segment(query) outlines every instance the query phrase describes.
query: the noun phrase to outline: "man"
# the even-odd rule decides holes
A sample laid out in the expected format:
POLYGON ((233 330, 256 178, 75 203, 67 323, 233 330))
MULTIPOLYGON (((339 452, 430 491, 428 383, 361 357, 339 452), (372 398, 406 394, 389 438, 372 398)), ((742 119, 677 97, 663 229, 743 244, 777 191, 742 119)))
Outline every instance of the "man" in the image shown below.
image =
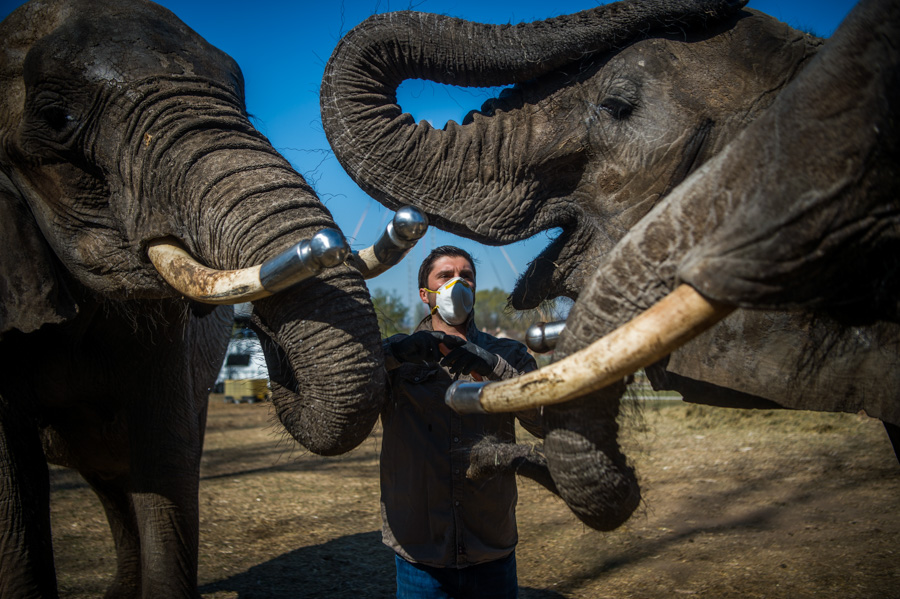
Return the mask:
MULTIPOLYGON (((431 310, 411 335, 395 335, 383 342, 390 396, 382 415, 384 431, 381 461, 381 500, 384 542, 396 552, 397 598, 517 598, 515 505, 517 497, 515 475, 511 472, 476 482, 466 478, 469 447, 486 436, 514 442, 514 420, 512 414, 458 415, 444 404, 445 392, 454 380, 503 380, 536 369, 536 364, 524 345, 512 339, 499 339, 478 330, 472 314, 475 288, 475 266, 470 254, 459 248, 444 245, 432 251, 419 269, 420 298, 431 310)), ((517 415, 530 432, 540 435, 537 412, 517 415)))

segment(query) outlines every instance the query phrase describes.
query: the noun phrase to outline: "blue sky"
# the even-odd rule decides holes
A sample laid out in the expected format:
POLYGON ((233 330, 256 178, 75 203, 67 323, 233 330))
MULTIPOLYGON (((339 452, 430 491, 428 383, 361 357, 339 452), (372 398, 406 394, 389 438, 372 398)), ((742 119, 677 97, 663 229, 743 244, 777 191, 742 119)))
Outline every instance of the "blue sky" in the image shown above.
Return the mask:
MULTIPOLYGON (((237 2, 233 0, 164 0, 160 2, 210 42, 235 58, 244 72, 248 110, 255 117, 254 124, 312 185, 356 250, 372 243, 392 214, 362 192, 343 171, 331 153, 320 124, 318 93, 324 66, 341 35, 373 13, 410 9, 444 14, 489 23, 516 23, 546 18, 590 8, 605 3, 592 0, 524 0, 491 2, 470 0, 346 0, 237 2)), ((516 278, 549 241, 546 234, 502 248, 485 246, 432 229, 400 266, 368 282, 371 289, 380 288, 398 293, 410 306, 415 295, 415 272, 424 254, 434 246, 451 243, 468 249, 478 261, 479 288, 498 287, 510 292, 516 278)), ((440 127, 449 119, 460 120, 469 110, 478 108, 490 94, 484 90, 460 90, 414 81, 403 84, 398 95, 403 109, 440 127)), ((792 26, 828 37, 856 2, 848 0, 751 0, 748 6, 770 14, 792 26)), ((22 3, 15 0, 0 0, 0 19, 22 3)))

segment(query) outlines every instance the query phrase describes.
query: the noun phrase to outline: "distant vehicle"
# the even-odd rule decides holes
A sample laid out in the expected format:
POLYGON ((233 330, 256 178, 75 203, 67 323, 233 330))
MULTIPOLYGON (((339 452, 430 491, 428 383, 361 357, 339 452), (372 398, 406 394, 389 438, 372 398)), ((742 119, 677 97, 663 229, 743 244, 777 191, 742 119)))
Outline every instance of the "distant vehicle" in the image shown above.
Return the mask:
POLYGON ((266 379, 226 379, 224 382, 224 401, 228 403, 254 403, 268 399, 270 393, 266 379))
POLYGON ((230 340, 225 358, 217 379, 214 389, 215 393, 225 393, 225 402, 252 402, 265 400, 268 396, 268 374, 264 357, 259 341, 255 336, 250 333, 239 337, 235 337, 230 340))

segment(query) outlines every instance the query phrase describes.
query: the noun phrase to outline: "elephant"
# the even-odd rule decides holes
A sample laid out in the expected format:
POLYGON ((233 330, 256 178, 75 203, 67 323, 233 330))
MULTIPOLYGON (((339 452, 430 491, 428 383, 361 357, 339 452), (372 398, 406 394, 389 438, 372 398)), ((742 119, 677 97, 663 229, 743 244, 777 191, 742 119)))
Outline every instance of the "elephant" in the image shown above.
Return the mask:
POLYGON ((366 439, 377 419, 385 386, 378 324, 363 277, 368 256, 346 255, 346 243, 313 189, 248 121, 241 71, 232 58, 209 44, 168 10, 145 0, 35 0, 16 9, 0 25, 0 232, 0 507, 0 597, 57 597, 50 527, 48 461, 77 469, 100 497, 114 538, 117 566, 107 597, 197 597, 199 468, 210 388, 222 363, 232 324, 231 302, 253 300, 253 324, 259 333, 269 367, 272 405, 287 432, 308 449, 323 456, 346 452, 366 439), (257 287, 244 289, 254 272, 257 287))
MULTIPOLYGON (((563 296, 575 299, 551 367, 504 383, 458 385, 448 392, 447 402, 461 410, 501 411, 543 404, 544 452, 552 484, 579 519, 596 530, 613 530, 629 518, 642 499, 635 472, 618 443, 617 417, 629 374, 643 366, 655 388, 677 390, 686 401, 733 407, 858 412, 881 419, 897 447, 900 421, 896 258, 898 131, 898 4, 889 0, 867 0, 858 5, 830 40, 796 30, 738 1, 625 0, 567 16, 513 26, 493 26, 411 11, 376 15, 345 35, 328 61, 321 89, 322 123, 339 162, 361 188, 388 208, 407 203, 420 207, 435 226, 489 245, 508 244, 554 228, 560 232, 517 282, 509 300, 515 309, 533 308, 546 299, 563 296), (402 113, 395 99, 395 86, 408 77, 460 85, 514 85, 462 119, 437 130, 402 113), (697 318, 683 316, 685 301, 697 318)), ((528 451, 497 451, 473 450, 473 471, 492 472, 484 463, 508 455, 519 461, 528 451)))

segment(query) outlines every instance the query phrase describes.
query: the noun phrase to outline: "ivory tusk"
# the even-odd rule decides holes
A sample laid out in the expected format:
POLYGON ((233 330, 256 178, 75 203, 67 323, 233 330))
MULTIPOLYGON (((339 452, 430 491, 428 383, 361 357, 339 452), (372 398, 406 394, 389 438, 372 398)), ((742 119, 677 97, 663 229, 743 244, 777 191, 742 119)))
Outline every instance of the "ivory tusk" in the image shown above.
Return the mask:
POLYGON ((148 255, 155 268, 167 282, 182 295, 203 303, 214 304, 234 304, 251 301, 267 297, 315 275, 323 270, 343 263, 350 250, 340 232, 333 229, 321 229, 309 240, 300 241, 289 249, 259 265, 238 270, 218 270, 209 268, 199 263, 173 238, 153 240, 148 246, 148 255))
POLYGON ((530 326, 526 333, 525 343, 528 348, 534 352, 539 353, 545 353, 555 349, 558 342, 559 337, 565 328, 567 321, 555 321, 551 322, 539 322, 530 326))
POLYGON ((401 261, 409 251, 425 233, 428 227, 427 217, 419 210, 411 206, 406 206, 399 209, 375 244, 358 252, 354 252, 348 257, 348 262, 359 270, 365 279, 370 279, 385 272, 401 261))
POLYGON ((656 304, 629 322, 583 349, 549 366, 506 381, 489 383, 472 383, 457 381, 446 391, 445 402, 458 413, 487 413, 516 411, 563 402, 580 397, 611 384, 660 359, 709 328, 732 312, 735 307, 706 299, 688 285, 681 285, 656 304))

